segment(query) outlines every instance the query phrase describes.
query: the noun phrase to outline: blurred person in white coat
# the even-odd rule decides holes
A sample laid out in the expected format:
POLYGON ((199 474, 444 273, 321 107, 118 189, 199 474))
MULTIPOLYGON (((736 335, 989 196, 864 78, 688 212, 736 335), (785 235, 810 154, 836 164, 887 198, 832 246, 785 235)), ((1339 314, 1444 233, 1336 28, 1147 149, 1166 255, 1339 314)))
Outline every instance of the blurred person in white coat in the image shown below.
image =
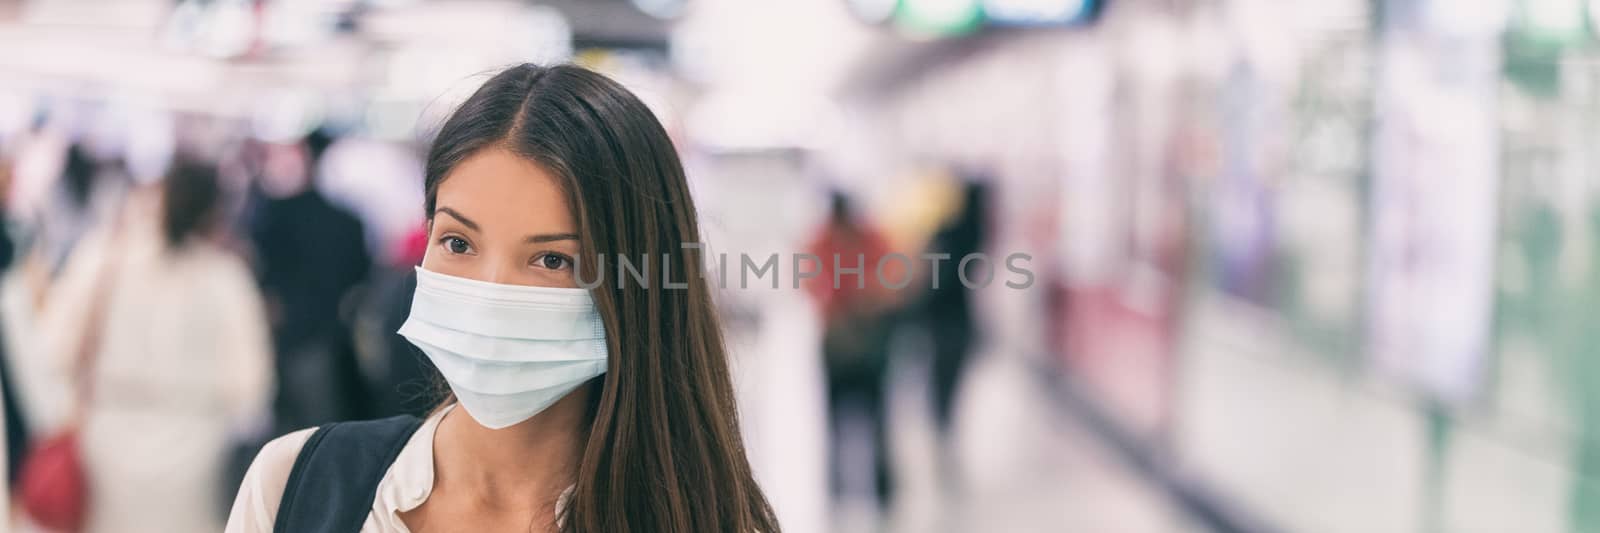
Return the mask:
POLYGON ((179 160, 160 187, 147 187, 131 198, 117 226, 94 233, 75 252, 53 294, 53 308, 73 309, 40 324, 45 351, 65 369, 81 364, 89 377, 80 439, 90 493, 86 532, 219 532, 224 524, 217 507, 225 466, 235 436, 265 413, 273 390, 270 342, 262 300, 246 263, 214 243, 209 234, 215 226, 219 192, 215 169, 195 162, 179 160), (86 334, 98 345, 82 363, 74 363, 74 351, 86 334), (100 305, 104 320, 89 321, 90 310, 100 305))

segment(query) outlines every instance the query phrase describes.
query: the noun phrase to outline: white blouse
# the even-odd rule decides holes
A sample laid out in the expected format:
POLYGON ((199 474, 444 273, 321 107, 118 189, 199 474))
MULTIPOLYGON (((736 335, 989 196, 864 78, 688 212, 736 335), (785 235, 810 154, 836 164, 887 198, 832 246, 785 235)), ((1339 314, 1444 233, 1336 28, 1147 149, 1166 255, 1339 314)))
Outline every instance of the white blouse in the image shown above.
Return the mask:
MULTIPOLYGON (((361 533, 411 533, 399 516, 421 505, 431 493, 434 477, 433 450, 434 436, 440 421, 453 405, 429 416, 408 440, 380 481, 371 509, 361 528, 361 533)), ((281 497, 298 453, 316 429, 311 428, 284 435, 268 443, 249 468, 234 502, 225 533, 272 533, 281 497)))

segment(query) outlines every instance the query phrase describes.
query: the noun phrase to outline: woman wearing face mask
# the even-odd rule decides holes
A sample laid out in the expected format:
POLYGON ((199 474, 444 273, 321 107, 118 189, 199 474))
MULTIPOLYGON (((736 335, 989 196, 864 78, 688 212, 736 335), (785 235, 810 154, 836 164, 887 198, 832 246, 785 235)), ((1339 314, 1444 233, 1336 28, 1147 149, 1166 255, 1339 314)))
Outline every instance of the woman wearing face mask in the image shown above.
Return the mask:
POLYGON ((400 330, 437 368, 454 394, 428 417, 337 424, 285 435, 265 447, 246 476, 229 520, 228 532, 398 532, 491 531, 776 533, 780 529, 749 468, 740 437, 722 337, 699 257, 681 247, 699 236, 694 208, 676 152, 661 125, 641 102, 617 83, 579 67, 522 65, 493 76, 446 121, 429 152, 425 185, 430 244, 420 267, 410 317, 400 330), (651 264, 649 283, 616 277, 617 259, 651 264))

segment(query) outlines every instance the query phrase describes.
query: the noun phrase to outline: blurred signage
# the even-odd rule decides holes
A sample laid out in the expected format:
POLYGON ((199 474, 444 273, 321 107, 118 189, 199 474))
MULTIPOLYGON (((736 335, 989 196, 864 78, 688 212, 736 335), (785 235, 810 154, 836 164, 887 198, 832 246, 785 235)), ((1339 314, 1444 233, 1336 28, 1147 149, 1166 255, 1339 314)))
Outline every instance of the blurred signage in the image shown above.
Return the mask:
POLYGON ((1586 5, 1584 0, 1521 0, 1516 7, 1512 21, 1514 33, 1525 39, 1554 44, 1564 44, 1573 42, 1583 38, 1587 30, 1585 26, 1585 11, 1586 5))
POLYGON ((1039 26, 1068 24, 1084 21, 1094 15, 1100 0, 985 0, 982 5, 986 19, 996 25, 1021 26, 1039 26))
POLYGON ((633 5, 640 11, 652 17, 663 20, 672 20, 681 16, 686 8, 687 0, 630 0, 633 5))
POLYGON ((1600 0, 1588 0, 1586 7, 1589 25, 1590 28, 1600 28, 1600 0))
POLYGON ((868 24, 874 25, 887 22, 895 13, 899 4, 899 0, 845 0, 848 6, 853 14, 859 19, 868 24))
POLYGON ((243 0, 219 0, 214 2, 180 1, 170 14, 163 32, 163 43, 176 50, 198 53, 215 58, 231 58, 245 55, 259 44, 260 19, 256 6, 243 0))
POLYGON ((1405 17, 1391 17, 1380 49, 1376 109, 1379 120, 1374 141, 1374 163, 1370 197, 1372 216, 1368 326, 1370 349, 1378 371, 1414 386, 1436 401, 1458 405, 1478 397, 1486 371, 1494 300, 1494 244, 1498 229, 1499 143, 1495 102, 1501 68, 1499 36, 1488 33, 1465 39, 1408 23, 1405 17))
POLYGON ((913 34, 940 36, 958 35, 973 32, 982 21, 982 12, 977 0, 902 0, 894 16, 895 25, 903 31, 913 34))
POLYGON ((1260 63, 1242 59, 1232 66, 1223 82, 1220 130, 1224 149, 1220 156, 1221 165, 1210 198, 1210 229, 1217 252, 1219 284, 1227 294, 1264 306, 1271 306, 1278 298, 1273 260, 1279 249, 1278 190, 1272 182, 1281 170, 1272 151, 1277 147, 1274 140, 1283 138, 1286 119, 1285 90, 1266 75, 1260 63))
POLYGON ((951 37, 971 33, 985 27, 1015 27, 1068 26, 1091 23, 1103 9, 1107 0, 844 0, 855 17, 864 23, 871 25, 890 23, 898 30, 913 37, 951 37))

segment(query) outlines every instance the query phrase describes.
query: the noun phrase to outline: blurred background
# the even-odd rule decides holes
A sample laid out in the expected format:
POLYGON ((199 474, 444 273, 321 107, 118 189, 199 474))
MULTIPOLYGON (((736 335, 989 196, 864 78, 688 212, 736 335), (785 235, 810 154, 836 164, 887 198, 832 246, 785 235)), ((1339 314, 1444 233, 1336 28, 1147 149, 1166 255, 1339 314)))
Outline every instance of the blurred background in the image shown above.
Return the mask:
MULTIPOLYGON (((956 282, 954 263, 901 291, 730 284, 720 292, 750 457, 786 531, 1337 532, 1600 532, 1600 149, 1600 1, 1574 0, 0 0, 0 260, 0 355, 9 479, 29 452, 65 428, 78 428, 89 478, 91 531, 218 531, 246 462, 265 438, 328 421, 426 410, 435 391, 416 352, 397 336, 423 248, 421 160, 434 127, 495 69, 517 62, 574 62, 618 78, 651 106, 680 148, 712 251, 762 260, 772 253, 1024 255, 1025 280, 995 262, 972 267, 995 281, 976 290, 956 282)), ((44 531, 15 505, 0 508, 9 531, 44 531)))

